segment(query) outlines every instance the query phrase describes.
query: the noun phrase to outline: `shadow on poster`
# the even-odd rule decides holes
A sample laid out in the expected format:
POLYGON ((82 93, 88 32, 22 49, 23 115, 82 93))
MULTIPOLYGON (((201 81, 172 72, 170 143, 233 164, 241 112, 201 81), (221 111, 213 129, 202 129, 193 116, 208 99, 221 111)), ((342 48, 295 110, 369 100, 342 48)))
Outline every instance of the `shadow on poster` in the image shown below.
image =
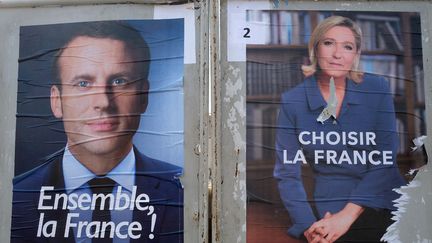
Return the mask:
POLYGON ((414 178, 416 169, 424 165, 427 160, 424 148, 413 149, 412 139, 426 135, 425 108, 420 18, 419 13, 403 12, 392 13, 384 12, 303 11, 247 10, 247 21, 252 38, 247 46, 247 215, 247 242, 270 242, 305 242, 316 238, 328 240, 374 242, 378 241, 393 222, 391 217, 395 207, 392 201, 401 196, 392 190, 405 184, 414 178))
POLYGON ((164 20, 132 20, 88 22, 30 26, 21 27, 17 110, 15 176, 13 184, 13 205, 11 242, 183 242, 183 188, 178 178, 183 174, 183 85, 184 28, 183 19, 164 20))

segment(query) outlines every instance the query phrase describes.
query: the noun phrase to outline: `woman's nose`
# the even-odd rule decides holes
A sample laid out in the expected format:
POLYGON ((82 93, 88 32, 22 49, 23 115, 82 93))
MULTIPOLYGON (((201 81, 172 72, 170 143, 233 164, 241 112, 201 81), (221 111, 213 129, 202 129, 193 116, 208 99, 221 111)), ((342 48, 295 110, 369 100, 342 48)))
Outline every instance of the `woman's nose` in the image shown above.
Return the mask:
POLYGON ((339 59, 342 57, 342 53, 343 49, 340 45, 336 44, 334 48, 333 53, 332 53, 334 58, 339 59))

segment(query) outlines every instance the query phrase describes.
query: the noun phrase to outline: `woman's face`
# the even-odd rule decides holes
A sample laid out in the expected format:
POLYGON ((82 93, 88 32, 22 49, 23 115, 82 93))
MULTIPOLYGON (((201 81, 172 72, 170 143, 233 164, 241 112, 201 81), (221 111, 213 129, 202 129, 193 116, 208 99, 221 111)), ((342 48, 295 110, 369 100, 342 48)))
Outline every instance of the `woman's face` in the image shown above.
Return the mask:
POLYGON ((353 32, 349 28, 341 26, 335 26, 328 30, 324 35, 322 39, 318 44, 317 52, 318 64, 323 74, 332 77, 336 79, 341 78, 345 78, 348 74, 351 69, 352 69, 353 63, 357 55, 358 55, 357 50, 355 43, 355 38, 353 32))

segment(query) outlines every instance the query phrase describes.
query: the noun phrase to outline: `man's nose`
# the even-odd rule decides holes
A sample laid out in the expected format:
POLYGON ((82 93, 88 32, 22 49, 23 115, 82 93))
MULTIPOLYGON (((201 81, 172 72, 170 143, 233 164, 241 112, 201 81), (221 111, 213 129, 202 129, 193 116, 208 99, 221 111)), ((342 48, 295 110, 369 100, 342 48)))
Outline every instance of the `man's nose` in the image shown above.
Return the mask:
POLYGON ((102 86, 95 87, 95 91, 92 95, 93 99, 92 100, 94 109, 99 110, 104 110, 110 106, 111 100, 112 98, 111 91, 107 85, 100 85, 102 86))

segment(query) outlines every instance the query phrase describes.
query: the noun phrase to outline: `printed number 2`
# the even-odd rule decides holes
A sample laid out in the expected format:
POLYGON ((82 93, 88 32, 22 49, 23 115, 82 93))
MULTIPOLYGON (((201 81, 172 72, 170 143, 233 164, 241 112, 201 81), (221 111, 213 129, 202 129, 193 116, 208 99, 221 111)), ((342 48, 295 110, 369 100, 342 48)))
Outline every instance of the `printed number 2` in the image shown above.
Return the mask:
POLYGON ((242 36, 245 38, 250 38, 249 32, 250 34, 250 28, 244 28, 245 32, 246 33, 242 36))

